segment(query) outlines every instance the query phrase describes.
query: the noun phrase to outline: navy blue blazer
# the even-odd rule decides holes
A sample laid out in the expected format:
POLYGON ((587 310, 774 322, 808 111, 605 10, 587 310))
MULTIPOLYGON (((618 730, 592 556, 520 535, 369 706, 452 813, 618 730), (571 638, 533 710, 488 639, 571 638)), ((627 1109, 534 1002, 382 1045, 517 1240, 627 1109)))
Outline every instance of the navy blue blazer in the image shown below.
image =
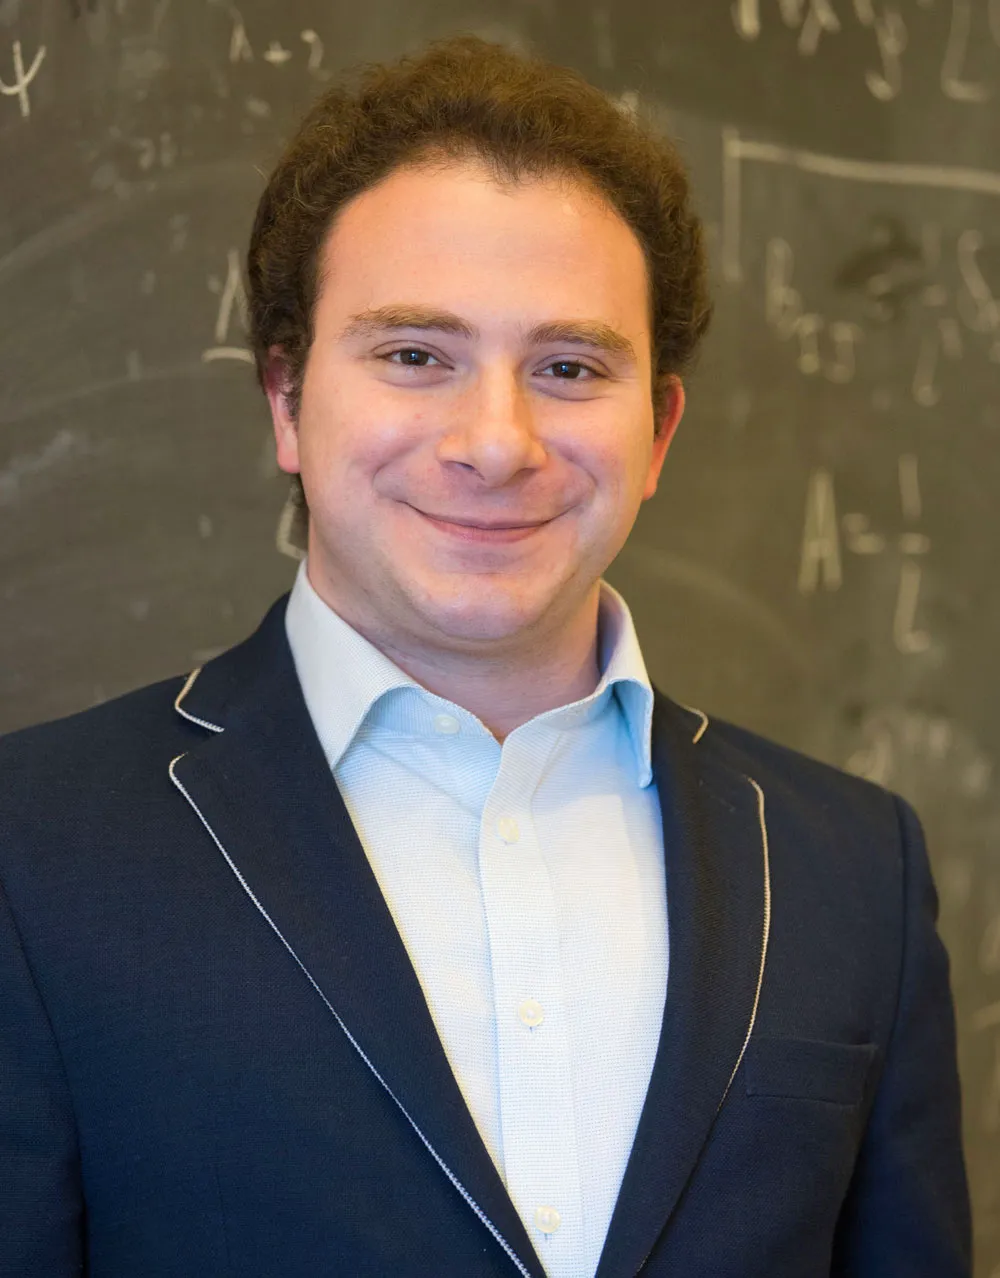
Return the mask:
MULTIPOLYGON (((419 985, 325 760, 304 704, 284 630, 284 595, 251 637, 190 676, 161 682, 68 718, 0 738, 0 1274, 25 1278, 314 1278, 319 1275, 543 1276, 543 1270, 452 1077, 419 985)), ((653 756, 663 815, 671 962, 661 1040, 641 1120, 598 1271, 599 1278, 968 1278, 970 1234, 947 957, 935 929, 937 903, 919 825, 910 807, 889 792, 673 703, 656 692, 653 756)))

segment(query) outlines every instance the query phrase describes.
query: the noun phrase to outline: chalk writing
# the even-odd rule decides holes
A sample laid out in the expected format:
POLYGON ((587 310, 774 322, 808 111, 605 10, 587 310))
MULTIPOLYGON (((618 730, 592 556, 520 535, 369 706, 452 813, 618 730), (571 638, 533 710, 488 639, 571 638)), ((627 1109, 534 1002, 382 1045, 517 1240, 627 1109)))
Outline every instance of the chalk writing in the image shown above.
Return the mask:
POLYGON ((950 30, 940 76, 942 90, 947 97, 960 102, 984 102, 990 95, 991 90, 982 84, 968 81, 962 77, 972 28, 972 12, 970 0, 952 0, 952 13, 950 30))
POLYGON ((840 320, 829 322, 817 313, 805 311, 800 293, 793 287, 794 255, 791 246, 781 238, 773 238, 767 246, 765 272, 765 312, 769 324, 782 339, 797 337, 799 345, 798 368, 806 375, 822 373, 832 382, 844 384, 854 380, 857 366, 856 348, 864 335, 862 328, 852 321, 840 320))
POLYGON ((826 590, 838 590, 843 582, 840 543, 833 478, 829 471, 819 468, 809 478, 805 520, 798 584, 799 591, 804 594, 815 592, 821 577, 826 590))
MULTIPOLYGON (((905 18, 900 0, 885 4, 878 0, 776 0, 768 5, 759 0, 735 0, 731 11, 736 34, 749 44, 759 39, 766 20, 780 20, 784 26, 798 32, 796 48, 799 55, 810 59, 817 54, 825 37, 834 38, 845 33, 852 24, 868 30, 874 40, 877 64, 864 68, 863 80, 868 90, 877 101, 889 102, 900 96, 904 86, 904 58, 913 41, 913 26, 918 14, 905 18)), ((940 93, 958 103, 982 104, 993 96, 993 86, 968 76, 969 53, 981 43, 975 22, 977 10, 971 0, 948 0, 950 7, 946 35, 938 60, 940 93)), ((986 0, 986 33, 995 45, 1000 46, 1000 0, 986 0)), ((931 9, 932 0, 917 0, 916 9, 931 9)))
POLYGON ((157 165, 164 168, 171 168, 178 157, 178 145, 170 133, 165 131, 160 133, 158 138, 143 137, 132 139, 131 144, 136 151, 139 168, 147 172, 157 165))
POLYGON ((19 103, 22 118, 26 120, 30 118, 31 106, 28 90, 37 75, 46 55, 46 46, 40 46, 29 68, 25 71, 21 42, 14 39, 12 47, 12 55, 14 78, 9 85, 0 77, 0 95, 16 97, 19 103))
MULTIPOLYGON (((228 58, 231 63, 254 62, 256 56, 242 16, 238 10, 232 9, 233 25, 230 37, 228 58)), ((323 68, 324 46, 317 32, 310 27, 300 31, 299 38, 307 52, 306 69, 320 79, 327 79, 330 73, 323 68)), ((277 40, 271 39, 260 56, 262 60, 275 67, 282 67, 294 60, 296 54, 277 40)))
MULTIPOLYGON (((876 556, 885 553, 889 546, 888 537, 872 528, 869 517, 861 512, 847 512, 838 520, 834 478, 829 470, 820 467, 809 476, 798 579, 799 593, 814 594, 821 585, 828 591, 839 591, 844 581, 842 548, 857 556, 876 556)), ((929 634, 916 626, 922 576, 922 558, 931 552, 931 540, 924 532, 909 526, 921 520, 923 508, 916 455, 906 454, 898 459, 898 480, 904 527, 895 542, 900 558, 900 575, 892 625, 894 644, 900 653, 910 655, 927 651, 932 644, 929 634)))
POLYGON ((230 360, 253 364, 253 353, 244 345, 232 345, 227 343, 234 318, 239 320, 241 328, 245 330, 247 311, 247 297, 240 270, 240 262, 238 250, 230 247, 227 256, 227 273, 224 283, 213 277, 209 282, 210 291, 218 294, 220 299, 217 311, 214 334, 216 344, 202 351, 202 362, 212 362, 230 360))
MULTIPOLYGON (((768 326, 781 341, 795 342, 797 367, 805 376, 822 375, 834 383, 847 384, 855 380, 863 354, 873 339, 872 322, 882 327, 915 309, 917 323, 905 326, 913 347, 909 392, 915 403, 926 409, 937 407, 944 395, 943 365, 981 356, 1000 364, 1000 300, 983 267, 984 235, 974 227, 947 238, 939 225, 927 222, 912 235, 899 217, 882 212, 870 219, 865 243, 842 262, 833 279, 838 291, 859 296, 867 313, 830 317, 806 300, 796 280, 796 255, 788 239, 775 235, 765 245, 763 268, 764 312, 768 326)), ((742 239, 744 167, 749 163, 779 167, 829 180, 895 187, 908 185, 1000 196, 1000 173, 933 166, 884 164, 846 160, 742 139, 733 128, 723 131, 723 205, 721 231, 721 263, 724 280, 738 285, 744 278, 742 239)), ((891 329, 893 342, 901 328, 891 329)))

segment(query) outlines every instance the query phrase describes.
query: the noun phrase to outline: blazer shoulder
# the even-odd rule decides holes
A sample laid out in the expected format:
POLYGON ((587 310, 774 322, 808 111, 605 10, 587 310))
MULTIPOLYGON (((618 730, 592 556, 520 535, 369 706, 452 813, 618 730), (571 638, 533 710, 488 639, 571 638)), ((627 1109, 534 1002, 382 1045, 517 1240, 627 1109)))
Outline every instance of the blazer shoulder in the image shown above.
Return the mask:
POLYGON ((909 806, 903 798, 880 784, 723 719, 710 719, 708 731, 716 734, 717 741, 727 749, 731 758, 768 791, 820 809, 829 817, 852 814, 862 818, 898 826, 900 805, 907 810, 909 806))
POLYGON ((188 676, 182 674, 146 685, 92 707, 59 718, 31 725, 0 736, 0 811, 13 805, 20 810, 57 801, 59 796, 98 782, 112 786, 147 770, 150 759, 160 760, 166 751, 181 752, 193 741, 203 738, 205 733, 174 712, 173 705, 188 676))

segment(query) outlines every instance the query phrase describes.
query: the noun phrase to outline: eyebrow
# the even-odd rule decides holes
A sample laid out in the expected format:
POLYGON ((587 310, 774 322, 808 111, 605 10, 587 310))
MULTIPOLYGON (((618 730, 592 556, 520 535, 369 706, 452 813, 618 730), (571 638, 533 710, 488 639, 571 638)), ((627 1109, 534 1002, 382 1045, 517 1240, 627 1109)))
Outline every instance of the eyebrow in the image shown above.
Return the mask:
MULTIPOLYGON (((480 332, 478 328, 453 313, 420 306, 387 305, 365 310, 350 317, 340 334, 341 340, 369 336, 390 330, 403 329, 433 330, 449 333, 471 340, 479 339, 480 332)), ((537 325, 522 333, 528 344, 563 343, 593 347, 614 356, 637 363, 635 347, 624 335, 603 322, 583 320, 554 320, 537 325)))

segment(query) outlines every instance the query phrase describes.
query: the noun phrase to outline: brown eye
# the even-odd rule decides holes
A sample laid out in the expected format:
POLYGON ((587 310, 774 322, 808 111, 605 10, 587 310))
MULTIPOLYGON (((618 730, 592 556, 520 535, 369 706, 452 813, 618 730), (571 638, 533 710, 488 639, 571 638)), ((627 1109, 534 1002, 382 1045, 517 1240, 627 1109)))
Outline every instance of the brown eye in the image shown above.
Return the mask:
MULTIPOLYGON (((547 367, 561 370, 570 369, 580 370, 584 372, 590 373, 592 377, 598 377, 602 376, 598 371, 583 363, 576 361, 559 360, 554 362, 547 367)), ((584 381, 589 379, 574 375, 566 377, 560 376, 556 380, 584 381)))
MULTIPOLYGON (((394 356, 399 355, 406 357, 415 356, 419 359, 431 359, 436 358, 428 352, 419 348, 398 348, 380 357, 388 361, 392 360, 394 356)), ((419 368, 427 365, 405 358, 399 364, 403 367, 419 368)))

